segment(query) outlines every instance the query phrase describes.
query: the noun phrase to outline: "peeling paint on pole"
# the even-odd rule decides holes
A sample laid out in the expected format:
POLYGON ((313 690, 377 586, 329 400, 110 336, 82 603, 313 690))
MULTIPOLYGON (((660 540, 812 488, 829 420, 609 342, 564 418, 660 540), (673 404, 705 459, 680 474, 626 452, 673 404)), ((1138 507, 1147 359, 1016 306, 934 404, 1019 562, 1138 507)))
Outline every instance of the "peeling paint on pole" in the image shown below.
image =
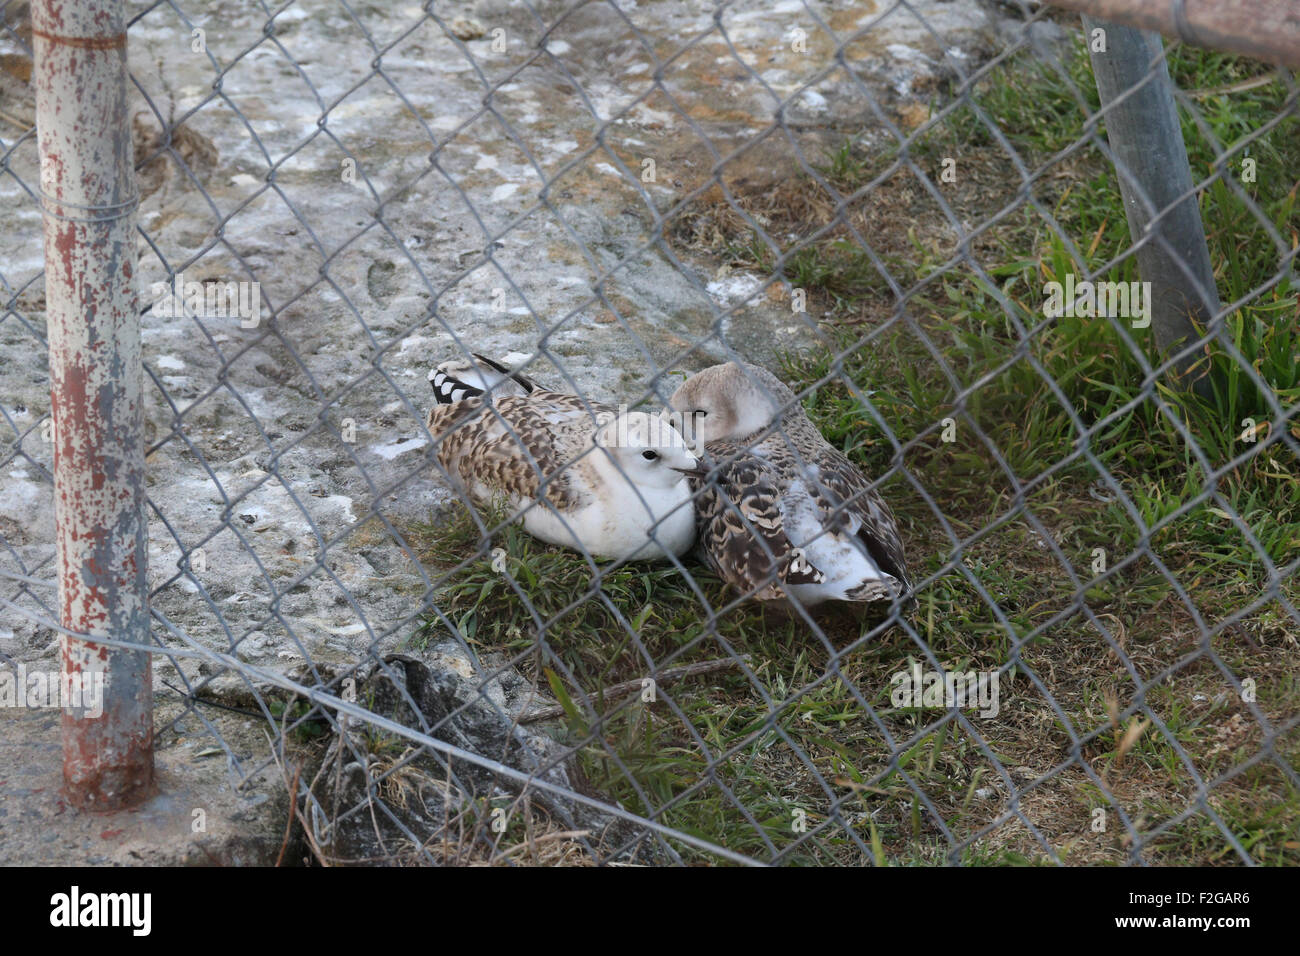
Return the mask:
MULTIPOLYGON (((135 186, 127 100, 126 23, 123 0, 36 0, 32 6, 38 132, 44 212, 45 277, 55 452, 55 494, 61 623, 69 631, 140 643, 149 643, 141 345, 135 281, 135 186)), ((66 636, 62 638, 63 680, 74 688, 102 681, 103 713, 92 719, 69 707, 63 714, 64 779, 67 796, 79 808, 111 810, 139 803, 153 786, 151 655, 117 650, 66 636)))

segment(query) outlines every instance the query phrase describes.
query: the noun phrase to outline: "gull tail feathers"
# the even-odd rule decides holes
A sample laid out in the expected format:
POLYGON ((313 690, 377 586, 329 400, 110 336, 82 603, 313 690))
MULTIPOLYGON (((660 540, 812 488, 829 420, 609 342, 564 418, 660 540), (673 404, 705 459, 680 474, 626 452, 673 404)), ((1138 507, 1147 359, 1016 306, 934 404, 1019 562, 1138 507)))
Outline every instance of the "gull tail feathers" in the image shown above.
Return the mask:
POLYGON ((468 398, 480 397, 489 392, 496 397, 509 395, 524 396, 531 394, 538 387, 530 378, 480 354, 474 353, 472 360, 454 359, 439 364, 428 376, 438 404, 453 404, 468 398))

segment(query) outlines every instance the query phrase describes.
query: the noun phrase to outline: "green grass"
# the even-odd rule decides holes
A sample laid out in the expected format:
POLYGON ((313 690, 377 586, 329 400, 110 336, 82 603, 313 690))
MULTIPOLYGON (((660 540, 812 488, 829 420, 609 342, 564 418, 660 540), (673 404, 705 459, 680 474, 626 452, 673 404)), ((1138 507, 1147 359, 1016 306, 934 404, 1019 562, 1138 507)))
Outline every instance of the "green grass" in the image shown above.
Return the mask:
MULTIPOLYGON (((795 699, 793 692, 822 678, 827 649, 809 640, 803 625, 753 606, 732 610, 710 627, 704 607, 724 608, 730 601, 718 579, 694 563, 688 569, 707 602, 703 604, 682 574, 670 566, 631 564, 601 572, 598 579, 580 555, 544 546, 512 525, 501 530, 491 545, 504 549, 506 574, 498 573, 469 513, 461 512, 449 521, 425 527, 424 550, 429 556, 483 554, 453 576, 441 592, 438 605, 480 651, 516 656, 522 669, 566 708, 565 740, 579 747, 579 764, 589 784, 628 806, 649 814, 694 787, 694 791, 660 816, 664 823, 744 853, 766 856, 796 843, 795 811, 806 811, 811 829, 821 818, 808 789, 812 775, 798 765, 777 732, 764 727, 775 706, 777 727, 799 745, 819 773, 833 777, 837 764, 847 762, 852 776, 860 754, 844 743, 866 719, 842 681, 831 680, 795 699), (638 697, 604 700, 606 688, 645 676, 649 659, 664 668, 729 657, 728 648, 748 657, 754 680, 735 669, 658 687, 659 703, 646 707, 638 697), (713 771, 735 800, 710 783, 707 755, 738 748, 713 771), (668 698, 682 711, 698 740, 663 702, 668 698)), ((794 862, 835 862, 842 837, 795 849, 790 858, 794 862)), ((898 659, 903 646, 891 640, 850 656, 844 670, 854 674, 856 660, 898 659)), ((855 621, 826 621, 827 634, 846 644, 860 633, 855 621)), ((417 646, 441 632, 440 624, 431 621, 417 646)), ((890 710, 882 692, 874 703, 890 710)))
MULTIPOLYGON (((983 275, 941 256, 917 256, 897 273, 916 283, 906 305, 920 319, 923 339, 899 323, 860 349, 861 328, 842 332, 843 374, 873 393, 870 399, 902 439, 925 442, 913 457, 928 488, 946 477, 995 473, 995 486, 1007 486, 978 435, 986 436, 1021 482, 1093 482, 1101 475, 1080 452, 1085 448, 1125 486, 1147 526, 1157 525, 1211 489, 1223 497, 1197 505, 1183 533, 1224 561, 1224 509, 1242 515, 1273 562, 1293 561, 1300 552, 1300 492, 1294 455, 1278 443, 1239 465, 1234 460, 1260 446, 1275 412, 1300 405, 1300 301, 1288 281, 1275 282, 1281 255, 1253 214, 1220 180, 1203 194, 1202 209, 1222 300, 1251 299, 1230 316, 1200 362, 1210 386, 1209 397, 1188 396, 1164 378, 1148 387, 1143 364, 1160 362, 1148 330, 1121 330, 1108 319, 1062 317, 1048 322, 1042 316, 1043 285, 1073 272, 1080 278, 1122 254, 1131 243, 1113 175, 1094 151, 1077 159, 1079 175, 1038 195, 1084 255, 1077 261, 1036 210, 1011 218, 979 260, 983 275), (958 449, 943 449, 927 434, 945 414, 958 419, 958 449), (934 360, 930 350, 941 352, 957 388, 934 360), (1252 381, 1234 351, 1257 373, 1252 381), (961 409, 957 392, 970 388, 961 409)), ((979 87, 975 99, 1030 168, 1040 168, 1077 141, 1086 113, 1069 91, 1072 83, 1097 108, 1086 57, 1081 48, 1068 62, 1069 83, 1045 67, 1029 69, 1023 83, 1008 83, 1003 72, 979 87)), ((1295 242, 1300 127, 1293 110, 1283 122, 1251 143, 1251 154, 1274 173, 1246 187, 1279 234, 1295 242)), ((1200 96, 1205 122, 1228 146, 1285 111, 1285 89, 1278 82, 1237 95, 1200 96)), ((1006 154, 969 106, 919 138, 910 153, 919 162, 955 153, 964 165, 996 164, 1006 154)), ((847 389, 835 382, 815 398, 824 429, 860 452, 867 467, 884 468, 892 452, 847 389)), ((1179 48, 1170 58, 1172 74, 1185 91, 1219 90, 1263 71, 1240 59, 1179 48)), ((848 144, 829 158, 824 170, 843 194, 869 182, 891 163, 890 155, 858 160, 848 144)), ((1105 516, 1103 541, 1126 548, 1136 542, 1138 528, 1118 505, 1105 516)), ((1191 164, 1199 176, 1213 169, 1213 152, 1189 117, 1184 120, 1191 164)), ((830 237, 801 248, 800 261, 823 253, 826 263, 839 260, 845 239, 830 237)), ((811 370, 799 359, 786 372, 812 382, 833 372, 829 359, 811 370)), ((1232 553, 1244 564, 1259 564, 1253 545, 1237 534, 1232 553)), ((1102 275, 1124 282, 1138 277, 1131 257, 1102 275)), ((833 303, 840 293, 834 286, 825 293, 833 303)))
MULTIPOLYGON (((918 645, 899 628, 849 647, 870 626, 842 618, 824 621, 826 638, 748 604, 708 618, 729 600, 716 577, 687 561, 693 585, 672 566, 635 565, 593 572, 586 561, 506 527, 487 543, 466 514, 422 529, 425 556, 448 573, 437 603, 465 638, 494 659, 514 661, 567 711, 555 732, 579 748, 579 768, 589 788, 668 825, 745 854, 784 862, 1021 865, 1049 859, 1036 839, 1014 818, 953 851, 1004 813, 1010 789, 987 756, 995 755, 1019 791, 1018 805, 1065 863, 1125 863, 1132 847, 1112 810, 1104 833, 1092 830, 1093 811, 1110 803, 1071 756, 1076 748, 1145 834, 1143 857, 1154 863, 1239 863, 1239 856, 1205 813, 1162 828, 1196 799, 1198 782, 1229 774, 1210 791, 1209 804, 1258 863, 1300 864, 1300 797, 1274 762, 1239 768, 1265 745, 1263 729, 1203 649, 1200 624, 1169 581, 1187 590, 1202 621, 1212 627, 1268 593, 1268 571, 1234 514, 1278 567, 1300 559, 1300 481, 1294 456, 1263 429, 1248 443, 1242 430, 1300 402, 1296 288, 1275 280, 1282 253, 1237 193, 1217 181, 1199 197, 1221 300, 1245 300, 1201 358, 1210 394, 1192 397, 1164 378, 1149 388, 1143 366, 1160 362, 1149 334, 1100 319, 1043 319, 1043 284, 1068 272, 1124 281, 1137 278, 1132 258, 1107 266, 1131 245, 1113 173, 1093 144, 1072 150, 1096 97, 1082 48, 1066 60, 1064 76, 1023 57, 977 85, 973 97, 1031 171, 1042 170, 1031 187, 1039 210, 1020 202, 1004 150, 973 108, 960 106, 908 146, 907 159, 931 173, 946 155, 959 158, 951 204, 972 224, 1014 207, 971 244, 980 272, 957 260, 945 222, 905 168, 889 171, 902 152, 847 144, 827 157, 822 173, 843 196, 885 177, 851 204, 848 218, 905 294, 910 323, 887 324, 896 302, 876 264, 848 228, 825 229, 806 211, 834 205, 810 177, 740 200, 789 239, 776 252, 722 205, 694 211, 722 241, 703 245, 689 218, 673 227, 683 247, 773 272, 806 290, 836 347, 819 356, 793 356, 783 371, 828 439, 875 476, 900 462, 933 499, 942 517, 896 472, 882 489, 902 522, 914 578, 930 578, 908 623, 948 670, 1004 666, 1001 714, 965 729, 936 711, 891 706, 889 677, 922 657, 918 645), (655 703, 604 695, 650 669, 725 658, 744 653, 752 677, 735 668, 664 685, 655 703), (1130 741, 1111 722, 1111 708, 1161 720, 1130 741), (855 394, 864 393, 903 446, 902 456, 855 394), (846 821, 809 836, 793 826, 799 812, 814 831, 833 811, 846 821), (493 571, 488 548, 505 548, 508 575, 493 571), (1232 348, 1256 371, 1262 386, 1245 376, 1232 348), (1039 209, 1048 211, 1071 241, 1065 244, 1039 209), (955 425, 955 442, 942 439, 945 418, 955 425)), ((1170 70, 1227 149, 1291 109, 1290 116, 1250 143, 1259 178, 1242 186, 1290 248, 1296 244, 1300 126, 1282 83, 1249 84, 1263 69, 1238 58, 1177 48, 1170 70)), ((1249 612, 1210 644, 1223 666, 1257 684, 1256 709, 1281 729, 1296 721, 1300 672, 1291 617, 1275 600, 1249 612)), ((1188 116, 1184 126, 1194 178, 1214 171, 1214 151, 1188 116)), ((1280 760, 1300 760, 1295 728, 1274 738, 1280 760)), ((1293 603, 1300 595, 1294 575, 1281 586, 1293 603)), ((444 631, 432 618, 421 641, 444 631)), ((679 845, 686 860, 712 859, 679 845)))
MULTIPOLYGON (((1113 175, 1097 156, 1073 158, 1075 177, 1038 195, 1082 254, 1076 260, 1036 211, 1013 217, 979 257, 985 275, 948 265, 944 256, 916 257, 899 274, 917 283, 908 304, 929 343, 901 326, 878 337, 870 348, 854 348, 862 329, 842 332, 843 374, 864 389, 903 442, 918 441, 903 458, 909 469, 953 516, 995 514, 1007 507, 1012 483, 974 432, 978 429, 1031 491, 1026 503, 1062 546, 1085 582, 1093 547, 1121 557, 1140 545, 1141 529, 1118 500, 1102 506, 1090 496, 1103 472, 1078 453, 1085 446, 1128 496, 1151 535, 1151 549, 1191 592, 1198 610, 1211 626, 1265 593, 1270 578, 1258 551, 1283 568, 1300 557, 1300 478, 1292 452, 1277 442, 1239 464, 1235 459, 1262 446, 1267 429, 1246 441, 1242 432, 1300 404, 1297 291, 1286 281, 1276 282, 1282 254, 1244 202, 1220 181, 1203 192, 1201 205, 1221 300, 1245 300, 1200 360, 1212 389, 1205 399, 1156 381, 1156 402, 1146 389, 1143 361, 1160 361, 1148 335, 1130 329, 1128 341, 1109 320, 1041 317, 1043 283, 1101 269, 1131 243, 1113 175), (958 440, 951 450, 934 440, 935 421, 947 414, 959 419, 958 440), (956 389, 929 354, 938 349, 957 381, 956 389), (957 391, 979 385, 958 409, 957 391), (1247 377, 1234 347, 1261 381, 1247 377), (1233 513, 1249 527, 1253 543, 1232 519, 1233 513), (982 478, 983 489, 962 487, 982 478)), ((1045 73, 1029 90, 996 79, 980 88, 980 104, 1031 169, 1047 163, 1076 141, 1084 115, 1059 79, 1045 73)), ((1223 785, 1225 818, 1260 861, 1296 860, 1300 798, 1273 767, 1261 767, 1223 785)), ((1275 174, 1244 186, 1280 235, 1295 247, 1300 128, 1292 103, 1290 116, 1250 146, 1250 154, 1275 174)), ((1086 591, 1093 612, 1140 624, 1127 639, 1158 641, 1169 620, 1148 621, 1153 610, 1174 597, 1167 580, 1144 558, 1127 571, 1086 591)), ((832 381, 811 399, 824 432, 876 470, 886 467, 893 452, 841 381, 832 381)), ((1287 110, 1281 83, 1240 94, 1204 96, 1204 120, 1228 147, 1287 110)), ((1209 749, 1199 722, 1186 720, 1198 688, 1226 686, 1204 658, 1178 672, 1199 675, 1183 696, 1149 693, 1145 702, 1163 715, 1172 737, 1199 762, 1209 749)), ((1005 155, 967 108, 920 140, 912 153, 918 161, 954 153, 975 166, 981 149, 1005 155)), ((1264 71, 1235 58, 1180 49, 1171 58, 1171 71, 1184 90, 1222 89, 1264 71)), ((1253 634, 1271 637, 1273 683, 1294 689, 1299 668, 1275 647, 1289 632, 1286 612, 1273 603, 1242 622, 1253 634)), ((1152 858, 1168 862, 1235 860, 1213 823, 1177 829, 1213 844, 1213 854, 1191 838, 1185 847, 1164 833, 1152 858)), ((1004 575, 981 575, 1017 630, 1030 623, 1017 611, 1008 578, 1025 579, 1013 534, 1001 533, 993 543, 1004 575)), ((829 158, 825 171, 844 193, 880 174, 889 158, 855 161, 850 146, 829 158)), ((1185 788, 1187 773, 1166 737, 1143 738, 1161 757, 1143 768, 1185 788)), ((1214 169, 1213 151, 1186 115, 1183 127, 1196 177, 1214 169)), ((1220 637, 1215 649, 1240 677, 1259 671, 1261 654, 1235 656, 1236 643, 1220 637)), ((1296 697, 1275 691, 1260 708, 1285 724, 1296 717, 1296 697)), ((816 367, 792 361, 786 375, 812 383, 834 372, 830 355, 816 367)), ((1072 79, 1096 107, 1086 59, 1081 52, 1069 62, 1072 79)), ((1248 747, 1197 766, 1206 779, 1250 755, 1248 747)), ((1137 278, 1132 258, 1101 274, 1121 282, 1137 278)), ((1263 745, 1257 724, 1248 716, 1254 750, 1263 745)), ((1283 587, 1293 602, 1298 591, 1293 577, 1283 587)), ((1282 750, 1295 760, 1294 732, 1282 750)))

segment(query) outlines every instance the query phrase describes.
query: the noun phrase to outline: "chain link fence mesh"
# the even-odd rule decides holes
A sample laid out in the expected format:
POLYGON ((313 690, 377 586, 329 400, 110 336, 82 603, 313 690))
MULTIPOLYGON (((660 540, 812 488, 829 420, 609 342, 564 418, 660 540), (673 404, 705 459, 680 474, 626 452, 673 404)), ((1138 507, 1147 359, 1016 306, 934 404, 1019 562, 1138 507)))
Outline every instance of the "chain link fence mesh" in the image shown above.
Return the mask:
MULTIPOLYGON (((1298 862, 1297 468, 1297 83, 1289 71, 1167 41, 1148 74, 1171 73, 1222 306, 1176 353, 1160 353, 1139 304, 1138 252, 1158 237, 1131 237, 1088 59, 1100 52, 1074 15, 1021 3, 916 2, 384 4, 129 3, 149 444, 150 568, 159 749, 210 746, 242 786, 287 786, 309 855, 323 862, 479 863, 1298 862), (900 519, 918 604, 872 616, 765 609, 729 590, 695 558, 613 564, 533 542, 501 514, 464 507, 436 460, 440 438, 425 428, 431 368, 478 351, 589 401, 661 407, 685 373, 737 357, 769 367, 792 386, 828 439, 864 469, 900 519), (965 674, 992 697, 954 700, 965 674), (1094 307, 1123 289, 1129 309, 1094 307)), ((9 3, 0 56, 0 195, 3 199, 0 576, 5 588, 0 650, 7 667, 53 661, 58 635, 37 158, 23 4, 9 3)))

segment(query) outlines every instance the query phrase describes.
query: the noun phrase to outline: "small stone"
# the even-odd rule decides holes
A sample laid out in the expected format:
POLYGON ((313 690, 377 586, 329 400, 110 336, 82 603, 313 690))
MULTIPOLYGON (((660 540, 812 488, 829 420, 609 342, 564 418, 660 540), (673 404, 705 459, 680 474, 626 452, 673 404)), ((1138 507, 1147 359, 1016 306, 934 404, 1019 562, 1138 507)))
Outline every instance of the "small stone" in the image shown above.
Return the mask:
POLYGON ((478 20, 467 17, 455 17, 450 24, 450 30, 457 38, 466 41, 482 38, 485 34, 485 28, 478 20))
POLYGON ((253 661, 265 655, 267 647, 267 637, 263 632, 254 631, 238 644, 236 654, 240 660, 253 661))

